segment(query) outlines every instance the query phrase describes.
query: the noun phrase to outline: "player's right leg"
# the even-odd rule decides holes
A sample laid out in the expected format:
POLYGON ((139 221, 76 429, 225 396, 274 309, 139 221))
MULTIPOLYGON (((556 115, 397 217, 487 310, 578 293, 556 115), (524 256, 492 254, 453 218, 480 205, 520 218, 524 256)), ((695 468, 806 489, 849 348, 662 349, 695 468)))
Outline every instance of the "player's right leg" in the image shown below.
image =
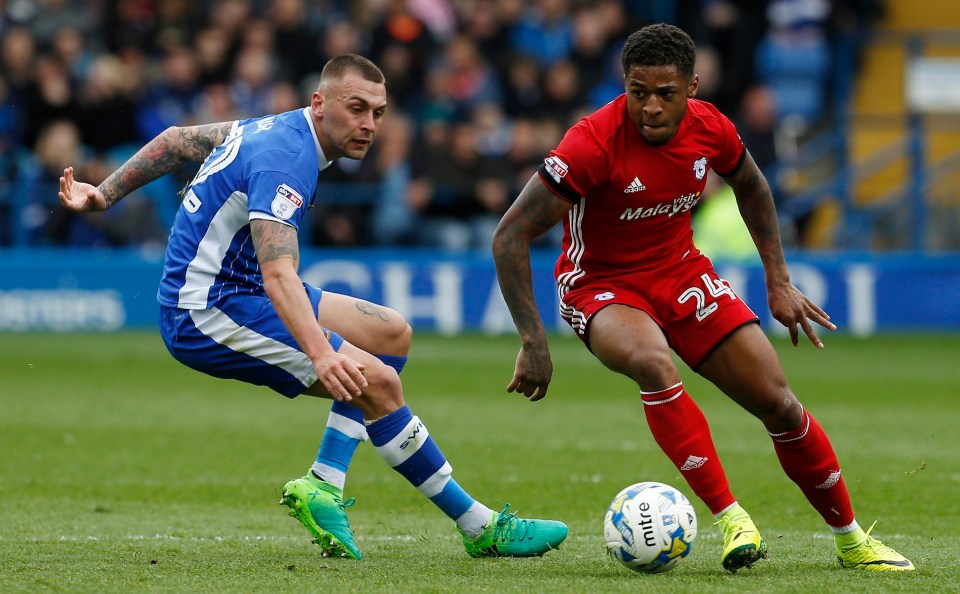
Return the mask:
POLYGON ((717 519, 724 538, 724 545, 721 557, 722 565, 731 572, 751 565, 766 555, 766 545, 749 516, 737 503, 731 491, 712 438, 708 423, 702 412, 684 388, 662 329, 646 311, 624 304, 612 304, 597 312, 591 317, 589 327, 589 345, 594 354, 608 368, 628 376, 638 383, 648 425, 657 443, 678 469, 693 491, 708 507, 717 519))
POLYGON ((778 458, 787 476, 795 482, 810 503, 819 513, 834 534, 838 556, 842 567, 884 571, 909 571, 914 569, 913 564, 893 549, 874 539, 858 525, 837 457, 826 433, 813 416, 801 406, 788 386, 775 350, 758 325, 751 324, 735 331, 705 360, 698 370, 738 403, 761 420, 770 435, 778 458))
MULTIPOLYGON (((266 386, 290 398, 301 394, 316 381, 316 372, 312 363, 286 329, 265 296, 233 296, 219 307, 201 310, 185 310, 161 307, 160 326, 161 334, 169 351, 181 363, 212 376, 266 386)), ((351 504, 351 500, 343 501, 341 488, 329 483, 324 483, 309 474, 285 485, 281 502, 291 508, 290 515, 298 519, 308 530, 325 555, 361 558, 343 508, 351 504)), ((343 340, 335 334, 328 337, 333 347, 338 348, 343 340)), ((314 306, 319 302, 319 291, 307 291, 314 306)))
MULTIPOLYGON (((453 469, 422 421, 405 404, 400 380, 396 372, 373 356, 345 341, 338 351, 364 364, 367 383, 360 398, 352 400, 364 413, 364 420, 370 440, 383 460, 406 479, 455 523, 463 538, 465 547, 471 556, 538 556, 558 547, 567 535, 567 527, 561 522, 550 520, 522 519, 504 509, 498 513, 472 498, 453 478, 453 469)), ((307 392, 312 395, 324 395, 324 389, 315 383, 307 392)))
MULTIPOLYGON (((406 363, 412 337, 412 330, 404 318, 396 311, 364 300, 323 290, 318 309, 318 318, 320 325, 338 334, 350 343, 367 352, 373 354, 400 374, 406 363)), ((363 414, 355 405, 347 402, 334 401, 328 416, 326 428, 314 462, 310 470, 315 475, 339 488, 344 489, 347 472, 359 443, 367 440, 367 433, 363 423, 363 414)))

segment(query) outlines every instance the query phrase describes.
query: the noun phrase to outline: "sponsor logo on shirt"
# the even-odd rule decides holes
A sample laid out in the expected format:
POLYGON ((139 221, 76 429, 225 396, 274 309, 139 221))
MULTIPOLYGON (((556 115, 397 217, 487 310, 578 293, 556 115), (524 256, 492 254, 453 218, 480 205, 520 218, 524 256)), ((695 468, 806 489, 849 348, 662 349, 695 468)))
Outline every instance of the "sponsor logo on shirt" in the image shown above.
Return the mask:
POLYGON ((693 165, 693 171, 695 175, 697 180, 702 180, 706 173, 707 159, 706 157, 702 157, 695 161, 693 165))
POLYGON ((642 191, 646 189, 645 184, 644 186, 637 176, 633 180, 624 191, 625 194, 638 192, 642 191))
POLYGON ((276 194, 271 206, 272 213, 278 218, 282 220, 288 220, 303 203, 303 199, 296 191, 286 184, 282 184, 276 189, 276 194))
POLYGON ((192 190, 188 190, 185 196, 183 201, 183 205, 186 211, 190 213, 196 213, 199 209, 202 203, 192 190))
POLYGON ((620 216, 620 220, 626 220, 630 221, 666 214, 669 218, 677 214, 689 211, 700 200, 700 193, 696 192, 678 197, 671 202, 663 203, 646 208, 641 207, 637 208, 626 208, 620 216))
POLYGON ((545 167, 548 173, 549 173, 556 183, 560 183, 561 179, 568 173, 568 166, 561 160, 558 157, 552 156, 544 160, 545 167))

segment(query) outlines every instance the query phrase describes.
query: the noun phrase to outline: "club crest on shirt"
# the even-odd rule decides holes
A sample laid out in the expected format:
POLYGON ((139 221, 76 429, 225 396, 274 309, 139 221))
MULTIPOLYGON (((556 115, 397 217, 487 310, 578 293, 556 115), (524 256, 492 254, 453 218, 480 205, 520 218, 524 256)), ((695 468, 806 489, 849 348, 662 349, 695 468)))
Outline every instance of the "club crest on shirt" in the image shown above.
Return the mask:
POLYGON ((561 160, 558 157, 552 156, 544 160, 544 164, 547 172, 549 173, 556 183, 560 183, 561 179, 568 173, 568 166, 561 160))
POLYGON ((280 184, 277 189, 274 199, 271 206, 272 213, 278 218, 282 220, 288 220, 303 203, 303 199, 296 191, 286 184, 280 184))
POLYGON ((693 171, 695 175, 697 180, 701 180, 706 174, 707 157, 702 157, 695 161, 693 165, 693 171))

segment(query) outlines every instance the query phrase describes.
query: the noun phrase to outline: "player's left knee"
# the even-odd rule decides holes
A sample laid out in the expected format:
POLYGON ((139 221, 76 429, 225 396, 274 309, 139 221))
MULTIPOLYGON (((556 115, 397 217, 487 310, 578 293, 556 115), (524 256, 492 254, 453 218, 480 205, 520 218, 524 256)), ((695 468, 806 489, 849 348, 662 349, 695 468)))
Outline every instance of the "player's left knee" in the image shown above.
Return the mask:
POLYGON ((403 399, 402 386, 398 374, 393 368, 382 364, 371 365, 366 368, 365 374, 368 384, 364 389, 361 397, 377 408, 388 408, 392 410, 398 408, 403 405, 403 399))
POLYGON ((766 400, 761 408, 757 411, 757 415, 769 432, 778 433, 793 430, 801 423, 803 407, 789 389, 778 390, 776 396, 766 400))

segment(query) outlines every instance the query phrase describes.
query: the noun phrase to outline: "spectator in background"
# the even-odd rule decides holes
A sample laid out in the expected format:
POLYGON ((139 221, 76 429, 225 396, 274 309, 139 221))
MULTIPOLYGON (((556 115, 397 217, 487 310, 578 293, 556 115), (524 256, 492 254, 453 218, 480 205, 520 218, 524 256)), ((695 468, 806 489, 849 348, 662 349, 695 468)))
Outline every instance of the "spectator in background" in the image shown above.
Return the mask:
POLYGON ((210 26, 199 31, 194 40, 194 46, 200 83, 205 85, 216 83, 225 84, 229 81, 231 68, 231 40, 229 34, 222 28, 210 26))
POLYGON ((78 111, 76 97, 66 69, 61 59, 52 52, 44 52, 37 57, 33 64, 35 78, 21 91, 20 96, 25 113, 26 123, 22 140, 26 145, 31 146, 37 141, 41 128, 48 123, 57 120, 65 120, 76 121, 78 111))
POLYGON ((440 47, 426 23, 409 9, 407 0, 387 0, 386 11, 371 30, 369 51, 373 60, 384 65, 384 73, 390 82, 389 91, 401 109, 410 109, 418 90, 423 86, 430 59, 440 47))
POLYGON ((81 132, 84 143, 97 153, 103 153, 121 144, 138 142, 135 113, 138 99, 137 90, 139 81, 116 56, 109 54, 99 54, 92 62, 80 84, 78 95, 78 118, 81 132))
POLYGON ((804 130, 817 123, 825 112, 826 84, 829 76, 830 54, 825 31, 825 23, 830 11, 830 3, 826 0, 772 0, 767 10, 771 25, 762 38, 757 48, 755 57, 759 79, 771 88, 776 98, 780 119, 791 118, 799 130, 804 130))
POLYGON ((610 34, 610 28, 604 20, 604 15, 600 10, 583 8, 577 11, 573 20, 573 44, 569 58, 578 73, 582 87, 582 92, 588 93, 602 82, 612 53, 610 34))
POLYGON ((274 67, 275 62, 271 54, 262 47, 250 47, 243 49, 237 57, 234 68, 233 76, 229 87, 232 99, 238 110, 245 117, 249 117, 254 114, 267 112, 272 87, 274 67))
POLYGON ((569 56, 573 46, 573 22, 571 17, 569 0, 535 0, 515 25, 512 32, 512 43, 517 52, 534 58, 543 66, 548 66, 569 56))
MULTIPOLYGON (((508 22, 509 15, 504 15, 502 3, 495 0, 478 0, 471 5, 466 3, 460 5, 459 21, 462 34, 473 41, 480 55, 484 56, 496 72, 499 80, 505 81, 511 64, 515 61, 516 57, 512 51, 504 51, 511 46, 508 22)), ((538 79, 534 77, 534 83, 538 79)))
POLYGON ((414 246, 418 240, 417 216, 409 201, 410 184, 412 172, 410 159, 412 151, 415 125, 413 119, 401 112, 393 112, 384 120, 379 134, 374 156, 377 168, 381 174, 379 191, 375 207, 370 216, 370 237, 372 244, 380 246, 414 246))
POLYGON ((276 58, 277 67, 274 74, 276 80, 299 81, 313 72, 320 56, 319 38, 307 27, 304 0, 272 0, 267 13, 273 25, 272 51, 276 58))
POLYGON ((678 0, 677 15, 677 25, 688 31, 698 46, 711 46, 722 59, 721 69, 722 75, 720 84, 711 101, 723 112, 735 113, 742 90, 755 80, 755 58, 756 48, 767 27, 766 10, 770 0, 678 0))
POLYGON ((33 67, 36 56, 36 42, 27 28, 20 26, 13 26, 8 29, 0 40, 0 74, 7 82, 10 89, 15 92, 24 90, 32 83, 34 74, 33 67))
POLYGON ((237 119, 242 119, 241 114, 234 101, 228 85, 222 82, 211 82, 204 85, 195 111, 198 121, 229 121, 237 119))
MULTIPOLYGON (((33 245, 84 247, 120 247, 134 244, 162 249, 166 236, 166 230, 159 221, 172 222, 172 218, 161 215, 153 192, 162 189, 175 192, 175 187, 169 183, 137 192, 148 197, 144 200, 135 200, 107 216, 93 217, 86 213, 76 213, 54 207, 49 200, 50 192, 57 188, 59 176, 70 163, 80 163, 79 170, 90 179, 102 181, 110 171, 111 164, 82 143, 80 129, 73 121, 59 120, 48 123, 40 132, 34 152, 35 157, 28 160, 20 173, 14 194, 18 200, 13 204, 20 232, 25 236, 18 239, 33 245)), ((121 160, 128 155, 122 154, 116 157, 121 160)), ((169 193, 163 198, 170 200, 169 193)))
POLYGON ((776 128, 778 116, 776 98, 769 88, 761 84, 756 84, 745 90, 734 120, 744 144, 750 148, 750 152, 758 166, 766 174, 778 159, 776 143, 776 128))
POLYGON ((501 107, 499 102, 490 101, 478 104, 472 109, 471 120, 475 127, 477 135, 477 150, 485 158, 499 159, 506 155, 511 145, 513 134, 510 123, 501 107))
POLYGON ((138 115, 138 130, 140 138, 152 138, 170 126, 194 122, 194 113, 201 90, 199 82, 199 70, 195 54, 187 47, 178 47, 170 50, 163 56, 161 76, 156 80, 148 81, 138 115))
POLYGON ((419 215, 418 227, 423 245, 451 250, 463 250, 488 246, 499 218, 509 205, 509 175, 502 159, 485 158, 479 153, 476 125, 469 121, 459 121, 429 140, 420 160, 414 161, 414 175, 411 184, 411 206, 419 215))
POLYGON ((562 58, 547 68, 544 79, 544 93, 541 103, 540 110, 543 117, 553 120, 564 126, 568 126, 574 123, 568 120, 584 105, 585 100, 578 70, 571 61, 562 58))
POLYGON ((86 78, 89 69, 95 59, 96 54, 87 47, 86 38, 80 28, 72 25, 66 25, 56 31, 49 45, 54 53, 61 59, 67 70, 71 79, 76 81, 86 78))
POLYGON ((507 72, 507 83, 504 95, 504 104, 506 113, 512 117, 535 117, 538 113, 543 94, 542 85, 542 75, 539 63, 533 57, 519 55, 510 61, 507 72))
POLYGON ((84 226, 81 216, 58 209, 52 209, 47 198, 56 185, 63 168, 71 163, 86 163, 88 152, 81 142, 80 132, 75 123, 69 120, 53 120, 38 131, 32 159, 25 164, 14 194, 17 198, 14 207, 20 232, 26 240, 33 244, 46 245, 69 245, 72 237, 78 237, 85 234, 78 233, 76 228, 84 226))
POLYGON ((501 98, 501 91, 496 74, 482 55, 480 55, 474 42, 464 35, 455 35, 445 47, 442 58, 431 66, 431 70, 440 69, 445 71, 446 93, 456 104, 458 113, 468 114, 480 104, 500 102, 501 98))
POLYGON ((66 27, 75 27, 87 35, 98 28, 98 20, 93 12, 88 9, 88 3, 83 0, 39 0, 28 4, 32 4, 36 12, 28 17, 26 21, 35 40, 42 46, 49 46, 53 41, 58 31, 66 27))
POLYGON ((165 0, 154 3, 153 47, 160 51, 166 51, 178 47, 189 46, 196 34, 203 19, 203 3, 188 0, 165 0))
MULTIPOLYGON (((374 2, 313 2, 305 0, 105 0, 96 11, 84 0, 23 0, 6 12, 14 17, 0 25, 0 75, 6 87, 0 110, 0 130, 12 148, 3 157, 3 171, 16 176, 18 155, 31 150, 43 125, 56 120, 71 120, 80 128, 82 144, 109 161, 117 143, 153 138, 166 127, 282 110, 267 105, 289 103, 290 90, 316 87, 316 74, 310 66, 336 55, 355 53, 378 59, 389 81, 391 111, 404 111, 411 120, 411 151, 422 152, 423 139, 445 134, 453 124, 470 119, 476 127, 482 161, 505 159, 504 177, 510 185, 527 158, 513 159, 538 143, 516 140, 527 128, 550 134, 623 93, 618 47, 639 21, 679 19, 699 42, 697 70, 700 77, 700 95, 734 114, 745 89, 757 82, 754 55, 767 24, 767 5, 774 23, 824 4, 825 0, 598 0, 591 2, 567 0, 378 0, 374 2), (502 117, 487 109, 494 103, 502 107, 502 117)), ((878 14, 882 0, 830 3, 829 15, 816 21, 829 40, 846 39, 855 49, 878 14)), ((819 100, 825 104, 845 101, 850 87, 835 79, 819 100)), ((371 160, 372 179, 399 179, 396 166, 371 160)), ((422 154, 399 159, 420 173, 422 154)), ((434 183, 418 174, 411 181, 414 190, 434 183)), ((0 204, 7 201, 14 176, 0 189, 0 204)), ((375 240, 367 232, 355 236, 361 244, 375 240)), ((855 51, 834 56, 855 61, 855 51)), ((175 174, 183 181, 193 172, 186 169, 175 174)), ((430 195, 412 190, 410 197, 430 195)))

